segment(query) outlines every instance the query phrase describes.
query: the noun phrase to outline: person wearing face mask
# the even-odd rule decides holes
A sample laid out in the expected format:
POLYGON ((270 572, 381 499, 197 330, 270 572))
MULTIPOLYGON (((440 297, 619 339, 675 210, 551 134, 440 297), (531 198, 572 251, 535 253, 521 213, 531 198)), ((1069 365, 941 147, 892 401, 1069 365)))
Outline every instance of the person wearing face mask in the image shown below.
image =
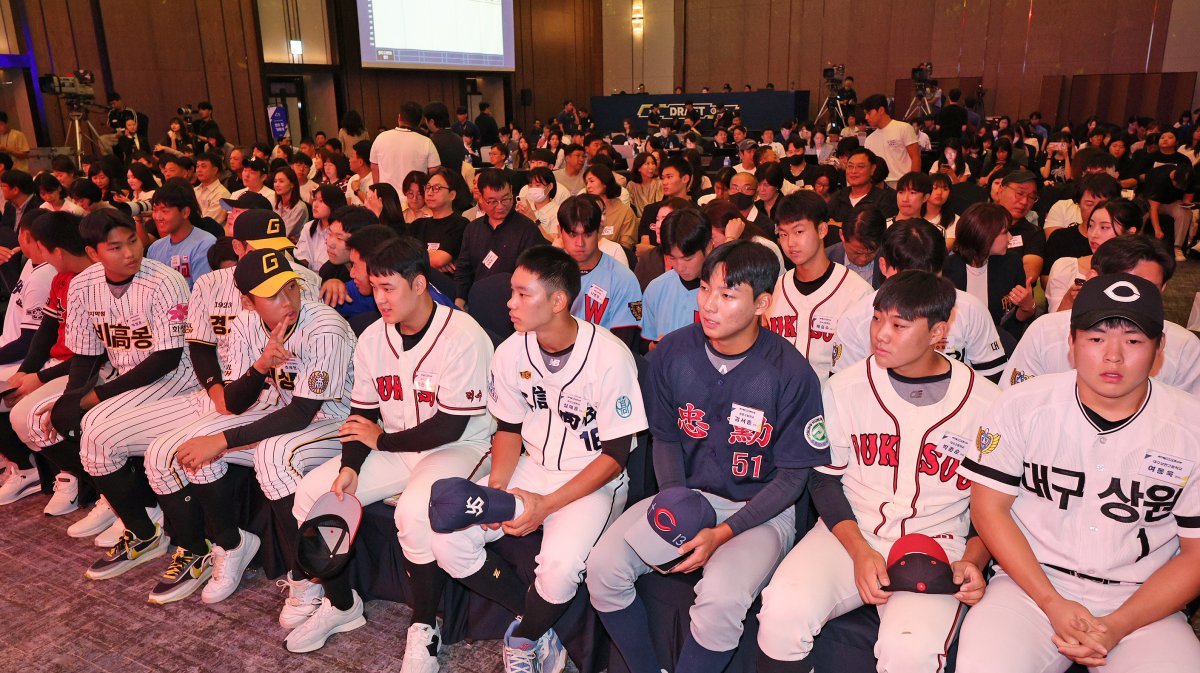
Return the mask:
POLYGON ((556 197, 560 191, 566 191, 554 180, 554 175, 548 168, 540 167, 529 171, 529 183, 524 198, 519 199, 516 208, 523 215, 537 223, 542 234, 548 241, 553 241, 557 238, 559 231, 557 216, 559 205, 556 197))
POLYGON ((758 191, 758 180, 754 173, 739 172, 730 179, 730 186, 727 198, 739 211, 746 222, 757 224, 762 227, 773 229, 773 225, 767 223, 768 217, 754 204, 758 191))
POLYGON ((943 152, 941 157, 933 163, 930 169, 931 174, 944 174, 955 184, 963 182, 970 178, 971 170, 963 155, 961 142, 957 137, 946 139, 943 144, 943 152))

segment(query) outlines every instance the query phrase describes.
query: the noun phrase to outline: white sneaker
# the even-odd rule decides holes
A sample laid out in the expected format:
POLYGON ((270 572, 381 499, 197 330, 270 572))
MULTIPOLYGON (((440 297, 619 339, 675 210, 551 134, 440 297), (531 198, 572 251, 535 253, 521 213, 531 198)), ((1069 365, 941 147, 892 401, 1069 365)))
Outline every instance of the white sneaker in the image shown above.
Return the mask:
POLYGON ((436 627, 424 624, 412 624, 409 628, 407 634, 407 641, 402 666, 400 673, 438 673, 439 668, 437 654, 441 646, 440 632, 436 627), (429 652, 432 646, 433 652, 429 652))
POLYGON ((356 591, 352 592, 354 603, 349 610, 343 611, 333 607, 328 598, 323 598, 320 606, 312 616, 288 635, 285 641, 286 648, 292 653, 302 653, 314 651, 322 647, 331 635, 350 631, 365 625, 366 621, 363 612, 363 603, 356 591))
POLYGON ((15 464, 0 456, 0 486, 18 471, 18 469, 15 464))
MULTIPOLYGON (((119 540, 125 529, 124 524, 118 517, 112 525, 97 536, 94 541, 94 545, 102 548, 114 546, 117 540, 119 540)), ((152 508, 147 508, 147 513, 152 522, 159 525, 163 524, 163 513, 160 507, 156 506, 152 508)))
POLYGON ((502 659, 505 673, 541 673, 538 652, 538 643, 521 638, 515 638, 512 634, 521 621, 519 617, 510 624, 502 641, 502 659))
POLYGON ((0 487, 0 505, 10 504, 39 492, 41 485, 36 467, 28 470, 13 470, 11 466, 6 472, 10 473, 9 478, 0 487))
POLYGON ((215 544, 212 549, 212 570, 211 577, 201 593, 202 603, 211 604, 223 601, 235 592, 247 567, 259 549, 261 541, 257 535, 239 529, 241 541, 237 547, 227 550, 215 544))
POLYGON ((323 584, 305 579, 293 580, 290 571, 286 578, 277 581, 277 586, 288 589, 288 596, 279 617, 279 624, 285 628, 294 629, 305 623, 320 606, 324 593, 323 584))
MULTIPOLYGON (((94 505, 87 515, 67 528, 67 534, 73 538, 83 538, 95 536, 106 531, 115 522, 120 523, 105 497, 101 497, 94 505)), ((114 547, 124 532, 123 525, 107 546, 114 547)))
POLYGON ((1183 250, 1179 248, 1175 248, 1175 261, 1180 262, 1186 261, 1186 256, 1183 251, 1183 250))
POLYGON ((62 516, 78 509, 78 503, 79 485, 76 477, 64 472, 60 472, 55 479, 54 492, 44 509, 44 514, 48 516, 62 516))

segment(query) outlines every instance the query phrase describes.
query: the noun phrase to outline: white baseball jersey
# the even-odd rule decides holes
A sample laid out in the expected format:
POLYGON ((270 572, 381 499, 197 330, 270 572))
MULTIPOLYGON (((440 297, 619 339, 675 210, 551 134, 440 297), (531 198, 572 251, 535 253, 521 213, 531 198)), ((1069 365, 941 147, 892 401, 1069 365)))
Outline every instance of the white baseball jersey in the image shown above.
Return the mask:
MULTIPOLYGON (((460 441, 488 442, 495 429, 495 422, 488 413, 484 394, 494 350, 490 339, 474 319, 466 313, 435 304, 432 321, 427 331, 412 349, 405 351, 397 327, 378 319, 363 332, 354 353, 355 375, 351 404, 361 409, 378 409, 385 432, 396 432, 410 429, 440 413, 470 417, 460 441)), ((411 469, 426 454, 402 454, 411 469)))
MULTIPOLYGON (((253 312, 245 309, 242 302, 242 294, 237 288, 234 281, 234 268, 230 267, 205 273, 197 279, 190 296, 186 336, 187 341, 216 346, 223 373, 223 381, 231 381, 241 376, 246 370, 234 371, 231 350, 234 346, 230 338, 233 322, 241 316, 243 320, 254 317, 253 312)), ((321 283, 318 275, 300 264, 295 264, 291 267, 299 275, 303 301, 320 302, 319 294, 321 283)))
POLYGON ((47 263, 35 266, 31 261, 26 261, 16 285, 12 291, 4 317, 3 330, 0 334, 0 346, 4 346, 18 339, 22 330, 30 329, 35 330, 40 326, 44 308, 48 301, 53 280, 57 273, 53 266, 47 263))
MULTIPOLYGON (((350 393, 353 387, 353 354, 357 339, 348 324, 335 310, 320 302, 306 301, 301 304, 298 318, 286 335, 283 345, 293 356, 281 366, 271 370, 259 402, 265 405, 289 404, 294 396, 325 401, 315 420, 348 417, 350 393)), ((252 319, 236 320, 232 323, 232 339, 236 347, 231 350, 232 368, 240 378, 262 354, 269 340, 270 332, 256 314, 252 319)))
POLYGON ((956 474, 983 416, 999 392, 996 386, 968 367, 948 358, 951 368, 951 379, 945 396, 935 404, 920 407, 901 397, 893 386, 887 370, 877 364, 873 356, 828 379, 823 389, 825 420, 830 446, 830 464, 816 469, 831 475, 841 475, 843 487, 860 527, 878 537, 894 540, 908 533, 949 534, 965 539, 969 529, 968 501, 970 482, 956 474))
MULTIPOLYGON (((1069 371, 1073 369, 1069 359, 1070 311, 1060 311, 1041 316, 1028 327, 1007 363, 999 385, 1003 389, 1040 375, 1069 371)), ((1164 324, 1164 345, 1163 358, 1154 374, 1154 379, 1200 396, 1200 341, 1193 332, 1167 320, 1164 324)))
MULTIPOLYGON (((986 376, 999 374, 1006 360, 996 327, 986 306, 976 298, 960 290, 956 290, 956 301, 945 343, 938 349, 949 357, 968 364, 976 371, 986 376)), ((873 306, 877 291, 864 297, 844 313, 838 323, 834 344, 831 372, 836 373, 865 358, 872 352, 870 341, 870 327, 874 311, 873 306)))
POLYGON ((488 383, 489 411, 500 421, 522 425, 523 444, 531 459, 550 471, 579 472, 600 454, 602 442, 637 433, 648 427, 634 360, 627 346, 608 331, 575 317, 578 329, 576 340, 563 368, 555 373, 548 373, 535 333, 516 332, 500 345, 493 359, 488 383))
MULTIPOLYGON (((66 345, 74 354, 90 356, 106 353, 118 375, 124 375, 154 352, 183 347, 187 323, 189 289, 186 280, 169 266, 145 257, 138 271, 127 284, 121 284, 118 297, 107 281, 103 266, 99 263, 91 265, 72 280, 68 294, 68 314, 73 318, 67 323, 66 345)), ((169 377, 193 377, 191 363, 185 350, 179 366, 169 377)))
POLYGON ((795 285, 795 270, 789 270, 777 280, 767 317, 769 329, 788 340, 807 359, 822 382, 828 377, 833 358, 835 334, 840 316, 859 300, 872 292, 871 285, 841 264, 831 262, 833 272, 820 288, 808 295, 801 293, 795 285))
POLYGON ((1074 371, 1043 375, 1002 392, 977 429, 972 455, 963 462, 959 472, 970 480, 1016 498, 1011 512, 1039 562, 1101 578, 1125 582, 1143 582, 1179 551, 1178 537, 1200 538, 1200 410, 1200 400, 1176 388, 1152 380, 1142 408, 1118 427, 1105 430, 1087 414, 1077 395, 1077 375, 1074 371))

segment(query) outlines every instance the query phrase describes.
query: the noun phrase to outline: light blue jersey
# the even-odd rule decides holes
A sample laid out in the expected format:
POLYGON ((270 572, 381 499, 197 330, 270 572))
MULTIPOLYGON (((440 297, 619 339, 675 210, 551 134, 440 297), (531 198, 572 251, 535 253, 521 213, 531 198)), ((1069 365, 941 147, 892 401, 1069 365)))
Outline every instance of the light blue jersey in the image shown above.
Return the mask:
POLYGON ((670 269, 649 283, 644 294, 642 330, 642 337, 650 341, 658 341, 667 334, 682 327, 698 322, 698 286, 694 289, 688 289, 676 271, 670 269))
POLYGON ((581 289, 572 306, 572 315, 610 330, 623 327, 640 327, 642 320, 642 294, 636 277, 632 271, 607 254, 602 254, 601 260, 594 269, 583 274, 581 280, 581 289))
POLYGON ((169 236, 157 240, 150 245, 145 256, 167 265, 182 275, 190 288, 194 285, 195 280, 211 270, 208 263, 207 253, 217 239, 211 234, 194 226, 191 233, 177 244, 172 242, 169 236))

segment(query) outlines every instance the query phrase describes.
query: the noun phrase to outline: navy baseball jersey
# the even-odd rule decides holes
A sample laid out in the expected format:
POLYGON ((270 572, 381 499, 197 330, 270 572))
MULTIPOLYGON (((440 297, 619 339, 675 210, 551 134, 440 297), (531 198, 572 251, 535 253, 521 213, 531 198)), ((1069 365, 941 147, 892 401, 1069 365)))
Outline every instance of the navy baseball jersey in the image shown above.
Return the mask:
POLYGON ((764 327, 742 361, 724 374, 717 371, 704 349, 709 348, 701 326, 693 325, 676 331, 661 340, 651 359, 650 381, 645 404, 654 441, 681 445, 687 486, 734 501, 750 501, 773 477, 777 468, 803 468, 827 464, 829 460, 819 379, 804 357, 787 341, 764 327))
POLYGON ((572 306, 572 315, 610 330, 623 327, 637 327, 641 325, 642 311, 642 294, 635 274, 608 254, 602 254, 600 262, 590 271, 582 275, 581 289, 572 306))
POLYGON ((684 326, 698 322, 698 296, 699 284, 693 289, 688 289, 676 271, 670 269, 650 282, 645 291, 643 305, 642 337, 651 341, 659 341, 667 334, 684 326))

